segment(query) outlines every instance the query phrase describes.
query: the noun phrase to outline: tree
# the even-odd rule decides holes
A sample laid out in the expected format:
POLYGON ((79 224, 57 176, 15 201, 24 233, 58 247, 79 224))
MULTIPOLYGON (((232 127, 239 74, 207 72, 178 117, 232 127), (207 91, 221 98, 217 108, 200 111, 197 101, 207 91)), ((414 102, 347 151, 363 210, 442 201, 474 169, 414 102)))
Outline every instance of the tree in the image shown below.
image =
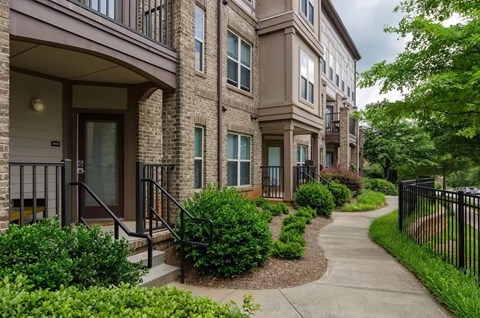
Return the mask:
POLYGON ((400 169, 408 171, 412 174, 415 174, 419 168, 434 165, 431 159, 432 154, 435 149, 434 145, 427 133, 411 121, 383 116, 378 113, 375 106, 369 105, 362 114, 363 119, 365 120, 367 125, 363 128, 364 138, 364 156, 371 164, 380 164, 383 170, 384 178, 394 181, 389 173, 393 169, 400 169))
POLYGON ((368 71, 360 75, 360 87, 368 87, 380 82, 382 94, 396 89, 403 94, 403 99, 396 102, 382 102, 377 105, 383 112, 395 117, 413 118, 420 125, 434 121, 450 128, 451 138, 458 137, 463 142, 478 149, 478 141, 480 137, 480 24, 478 20, 480 13, 480 0, 402 0, 395 10, 405 14, 397 26, 386 27, 385 32, 395 33, 408 40, 405 49, 391 64, 384 61, 377 63, 368 71))

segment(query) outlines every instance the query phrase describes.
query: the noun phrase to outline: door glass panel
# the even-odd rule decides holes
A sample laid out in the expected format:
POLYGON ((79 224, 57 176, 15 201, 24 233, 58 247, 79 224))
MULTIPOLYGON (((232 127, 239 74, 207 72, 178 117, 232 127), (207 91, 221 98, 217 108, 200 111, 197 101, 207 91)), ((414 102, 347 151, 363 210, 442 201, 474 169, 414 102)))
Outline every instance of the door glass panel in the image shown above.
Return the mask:
MULTIPOLYGON (((85 179, 87 184, 107 206, 118 205, 117 188, 118 190, 118 164, 117 160, 118 154, 118 126, 117 122, 104 122, 86 121, 86 138, 85 179)), ((86 202, 87 206, 97 206, 98 204, 88 195, 86 202)))
MULTIPOLYGON (((268 147, 268 166, 274 167, 278 167, 281 166, 281 148, 279 147, 268 147)), ((280 183, 279 175, 280 171, 279 169, 273 169, 273 168, 269 171, 270 185, 274 186, 278 186, 280 183)))

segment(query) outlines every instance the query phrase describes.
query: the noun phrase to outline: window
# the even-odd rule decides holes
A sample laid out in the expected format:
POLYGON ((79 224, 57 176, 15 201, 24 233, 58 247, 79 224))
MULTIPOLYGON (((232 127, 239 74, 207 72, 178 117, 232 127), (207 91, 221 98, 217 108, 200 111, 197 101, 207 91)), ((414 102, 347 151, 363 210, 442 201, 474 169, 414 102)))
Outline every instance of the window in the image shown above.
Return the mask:
POLYGON ((303 51, 301 51, 300 58, 301 79, 300 88, 301 94, 301 98, 311 103, 315 102, 314 101, 314 93, 315 73, 314 64, 313 60, 308 57, 303 51))
POLYGON ((343 79, 341 82, 341 89, 344 93, 345 91, 345 82, 343 79))
POLYGON ((340 85, 340 75, 339 75, 341 72, 341 68, 339 63, 337 61, 336 63, 336 80, 335 82, 337 87, 341 86, 340 85))
POLYGON ((205 13, 203 9, 197 6, 195 8, 195 68, 197 71, 204 72, 204 34, 205 22, 204 24, 205 13))
POLYGON ((227 45, 227 83, 243 90, 247 92, 251 92, 251 45, 233 33, 228 30, 227 45))
POLYGON ((250 185, 251 148, 251 137, 243 135, 229 133, 227 136, 227 186, 237 186, 250 185))
POLYGON ((302 12, 312 25, 314 24, 314 6, 315 0, 301 0, 301 10, 302 12))
POLYGON ((333 66, 335 62, 334 58, 332 54, 330 54, 329 67, 329 76, 330 80, 334 81, 333 80, 333 66))
POLYGON ((308 160, 308 146, 304 145, 297 145, 297 165, 305 165, 305 161, 308 160))
POLYGON ((203 186, 203 157, 204 157, 203 153, 204 127, 195 127, 195 132, 194 155, 194 189, 201 189, 203 186))
POLYGON ((90 0, 89 5, 92 9, 113 19, 115 18, 115 1, 113 0, 90 0))

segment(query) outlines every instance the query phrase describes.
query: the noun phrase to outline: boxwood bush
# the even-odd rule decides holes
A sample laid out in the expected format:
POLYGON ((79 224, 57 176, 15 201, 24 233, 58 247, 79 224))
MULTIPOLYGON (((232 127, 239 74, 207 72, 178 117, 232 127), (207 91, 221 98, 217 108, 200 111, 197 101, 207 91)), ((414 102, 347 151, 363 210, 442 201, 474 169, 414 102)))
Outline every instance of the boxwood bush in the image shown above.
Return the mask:
POLYGON ((273 216, 277 216, 281 214, 285 214, 285 215, 289 213, 289 208, 287 204, 282 202, 283 203, 279 203, 269 204, 269 205, 266 209, 270 211, 273 216))
POLYGON ((297 242, 290 242, 286 243, 281 241, 275 241, 273 247, 272 252, 276 257, 288 259, 297 259, 303 256, 304 254, 304 246, 301 244, 297 242))
POLYGON ((339 207, 347 203, 351 200, 352 196, 352 193, 348 187, 342 184, 336 183, 332 183, 332 186, 329 186, 328 189, 332 194, 334 199, 335 207, 339 207))
POLYGON ((316 210, 317 214, 325 216, 330 217, 333 211, 335 205, 333 196, 329 190, 324 186, 317 183, 308 183, 303 185, 298 188, 295 194, 294 199, 295 204, 299 207, 310 207, 316 210))
MULTIPOLYGON (((185 202, 185 209, 197 217, 211 219, 214 223, 214 237, 213 244, 207 249, 189 245, 185 246, 185 257, 192 259, 200 274, 206 274, 230 277, 240 274, 250 269, 263 264, 268 258, 272 243, 272 239, 268 224, 265 218, 253 202, 245 198, 233 188, 228 188, 221 190, 209 186, 204 191, 196 193, 193 198, 185 202)), ((209 226, 204 223, 193 223, 188 217, 185 221, 185 240, 208 243, 209 239, 209 226)), ((178 226, 182 225, 177 221, 178 226)))
POLYGON ((56 291, 37 289, 24 277, 19 276, 13 282, 7 277, 0 281, 0 312, 2 317, 147 317, 175 318, 204 317, 248 318, 260 307, 253 303, 251 296, 244 296, 243 312, 233 303, 218 303, 207 297, 195 297, 189 292, 172 287, 150 288, 134 287, 124 284, 114 288, 94 287, 84 290, 72 286, 68 287, 62 287, 56 291))
POLYGON ((145 271, 142 265, 130 263, 126 258, 129 252, 127 240, 115 240, 112 234, 102 232, 99 226, 89 229, 82 225, 75 228, 71 227, 60 227, 58 219, 50 218, 34 224, 21 227, 12 224, 5 233, 0 233, 0 277, 23 275, 29 284, 38 288, 58 289, 61 285, 82 287, 99 286, 106 287, 123 283, 137 284, 145 271))

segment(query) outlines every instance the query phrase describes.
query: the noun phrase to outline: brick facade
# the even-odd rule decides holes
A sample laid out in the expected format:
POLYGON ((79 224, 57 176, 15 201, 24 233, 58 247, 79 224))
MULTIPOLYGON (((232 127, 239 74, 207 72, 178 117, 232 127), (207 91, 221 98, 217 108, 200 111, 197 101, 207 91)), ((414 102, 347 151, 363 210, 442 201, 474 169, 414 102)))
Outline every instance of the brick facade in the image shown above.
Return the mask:
POLYGON ((8 225, 8 217, 9 199, 8 195, 9 183, 9 102, 10 82, 9 77, 10 70, 9 63, 10 48, 9 37, 9 27, 10 23, 9 16, 9 0, 0 0, 0 231, 5 229, 8 225))

